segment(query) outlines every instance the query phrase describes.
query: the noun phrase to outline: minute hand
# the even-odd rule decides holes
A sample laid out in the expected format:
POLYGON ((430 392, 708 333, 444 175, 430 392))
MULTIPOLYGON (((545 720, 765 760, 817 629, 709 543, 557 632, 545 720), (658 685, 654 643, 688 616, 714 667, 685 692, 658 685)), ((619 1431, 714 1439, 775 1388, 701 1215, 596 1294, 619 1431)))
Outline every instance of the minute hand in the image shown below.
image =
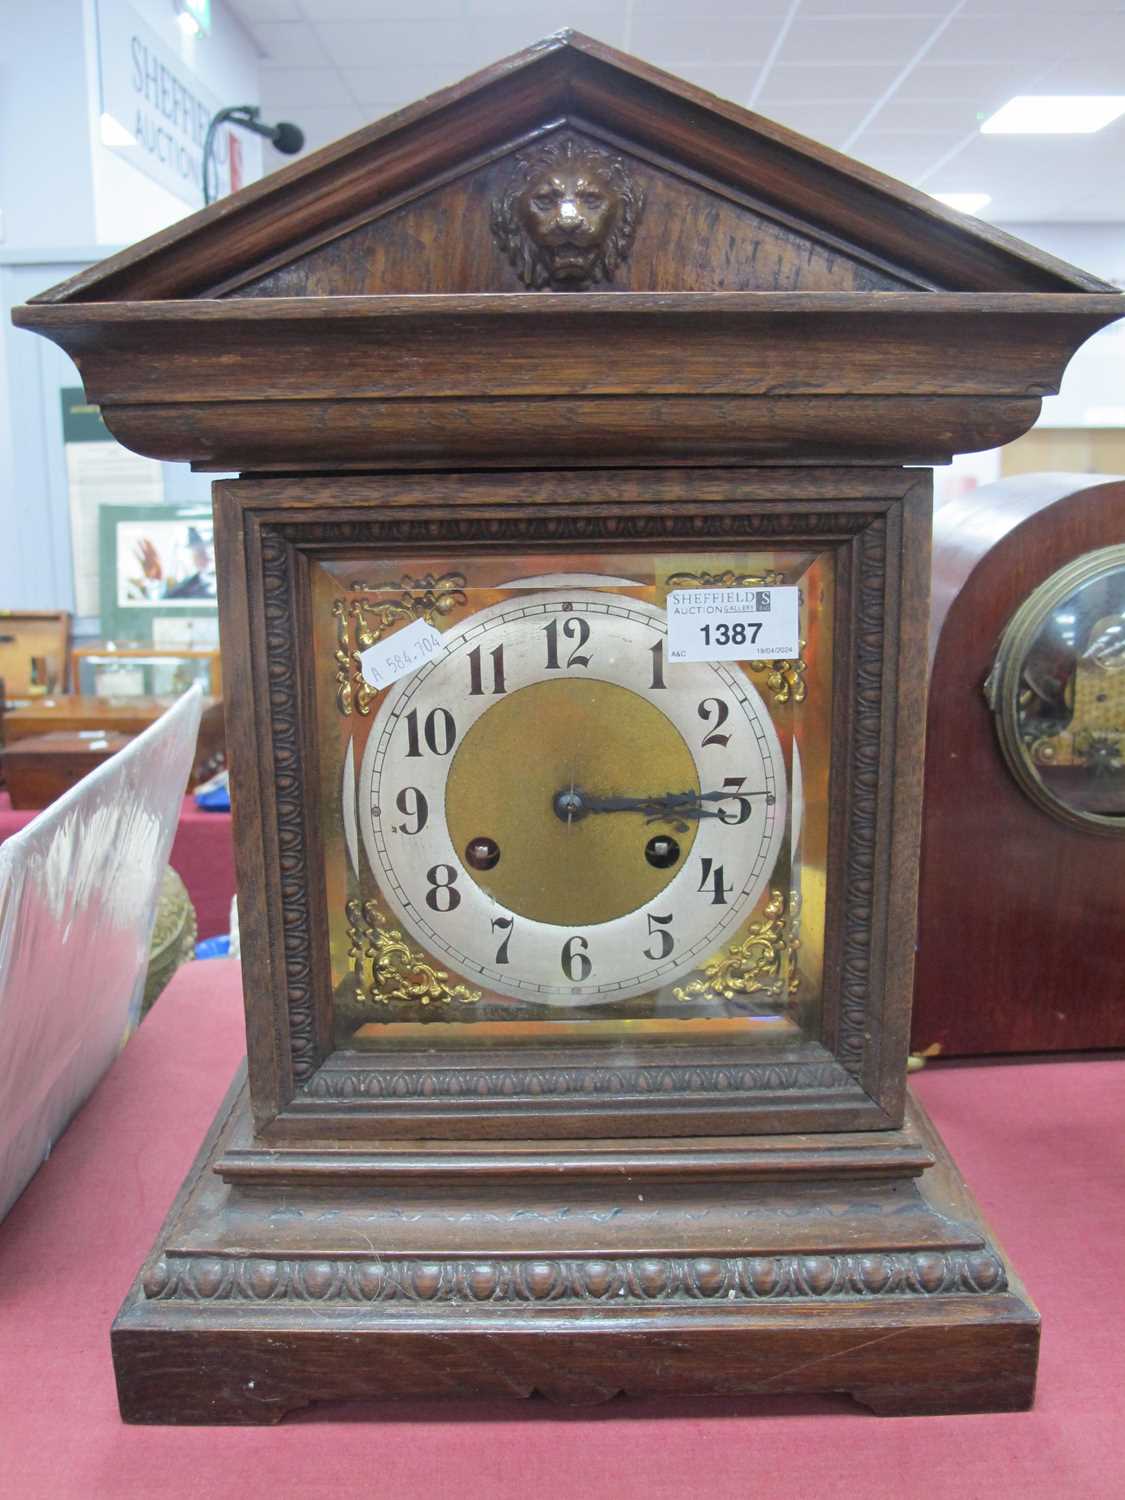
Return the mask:
POLYGON ((724 790, 707 792, 667 792, 663 794, 638 797, 616 796, 600 798, 581 793, 581 810, 593 813, 642 812, 647 822, 722 817, 721 812, 704 804, 768 795, 765 791, 746 793, 736 793, 724 790))

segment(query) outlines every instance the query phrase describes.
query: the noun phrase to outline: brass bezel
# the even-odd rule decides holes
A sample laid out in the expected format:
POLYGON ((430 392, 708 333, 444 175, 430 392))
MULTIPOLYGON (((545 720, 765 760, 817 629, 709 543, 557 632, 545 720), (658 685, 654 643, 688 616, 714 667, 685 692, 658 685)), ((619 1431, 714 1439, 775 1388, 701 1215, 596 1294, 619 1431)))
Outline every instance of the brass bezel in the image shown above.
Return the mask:
POLYGON ((1022 790, 1041 811, 1072 828, 1105 837, 1125 837, 1125 818, 1076 811, 1048 790, 1020 734, 1017 713, 1018 691, 1024 659, 1050 613, 1081 587, 1125 565, 1125 544, 1117 544, 1081 555, 1051 574, 1028 595, 1010 620, 1001 637, 994 662, 983 689, 994 716, 996 732, 1005 761, 1022 790))

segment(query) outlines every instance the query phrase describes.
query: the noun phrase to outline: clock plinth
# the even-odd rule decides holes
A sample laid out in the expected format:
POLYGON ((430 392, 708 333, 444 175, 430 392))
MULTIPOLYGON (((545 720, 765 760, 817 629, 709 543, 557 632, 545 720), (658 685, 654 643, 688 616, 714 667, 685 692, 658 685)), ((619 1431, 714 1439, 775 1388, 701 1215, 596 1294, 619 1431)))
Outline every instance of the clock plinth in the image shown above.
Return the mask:
POLYGON ((488 1151, 456 1146, 348 1151, 322 1144, 265 1153, 254 1146, 244 1079, 239 1079, 113 1329, 121 1412, 135 1423, 268 1423, 317 1401, 531 1397, 581 1405, 629 1395, 847 1393, 879 1414, 945 1413, 1026 1408, 1033 1400, 1039 1317, 985 1225, 920 1107, 912 1101, 899 1131, 833 1136, 815 1146, 808 1136, 649 1142, 511 1143, 488 1151), (282 1214, 275 1189, 286 1182, 282 1214))

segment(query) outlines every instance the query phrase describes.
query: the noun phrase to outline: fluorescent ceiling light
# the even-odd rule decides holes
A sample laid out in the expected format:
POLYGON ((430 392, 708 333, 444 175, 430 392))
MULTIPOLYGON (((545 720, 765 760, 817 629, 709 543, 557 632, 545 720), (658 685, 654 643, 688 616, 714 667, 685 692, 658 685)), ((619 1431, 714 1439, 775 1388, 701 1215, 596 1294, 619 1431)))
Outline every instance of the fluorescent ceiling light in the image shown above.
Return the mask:
POLYGON ((962 192, 936 193, 931 195, 945 205, 960 212, 972 215, 976 214, 992 201, 991 195, 984 193, 962 192))
POLYGON ((113 115, 103 112, 100 117, 100 133, 103 144, 113 147, 121 147, 134 146, 138 144, 135 136, 113 115))
POLYGON ((211 0, 177 0, 177 11, 188 13, 195 20, 198 34, 209 35, 211 31, 211 0))
POLYGON ((1015 97, 980 125, 981 133, 1046 134, 1094 133, 1125 113, 1125 96, 1080 96, 1024 95, 1015 97))

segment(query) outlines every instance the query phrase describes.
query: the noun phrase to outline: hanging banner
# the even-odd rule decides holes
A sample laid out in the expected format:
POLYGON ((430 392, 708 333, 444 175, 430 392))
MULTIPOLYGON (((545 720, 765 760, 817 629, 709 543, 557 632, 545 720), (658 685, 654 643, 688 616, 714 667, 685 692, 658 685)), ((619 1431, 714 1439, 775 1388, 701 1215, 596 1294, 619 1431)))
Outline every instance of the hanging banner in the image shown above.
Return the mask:
MULTIPOLYGON (((194 72, 123 0, 97 0, 97 26, 102 144, 194 208, 203 207, 202 174, 204 144, 209 121, 223 105, 194 72)), ((212 184, 216 197, 230 192, 230 129, 224 126, 217 132, 212 157, 212 184)))

